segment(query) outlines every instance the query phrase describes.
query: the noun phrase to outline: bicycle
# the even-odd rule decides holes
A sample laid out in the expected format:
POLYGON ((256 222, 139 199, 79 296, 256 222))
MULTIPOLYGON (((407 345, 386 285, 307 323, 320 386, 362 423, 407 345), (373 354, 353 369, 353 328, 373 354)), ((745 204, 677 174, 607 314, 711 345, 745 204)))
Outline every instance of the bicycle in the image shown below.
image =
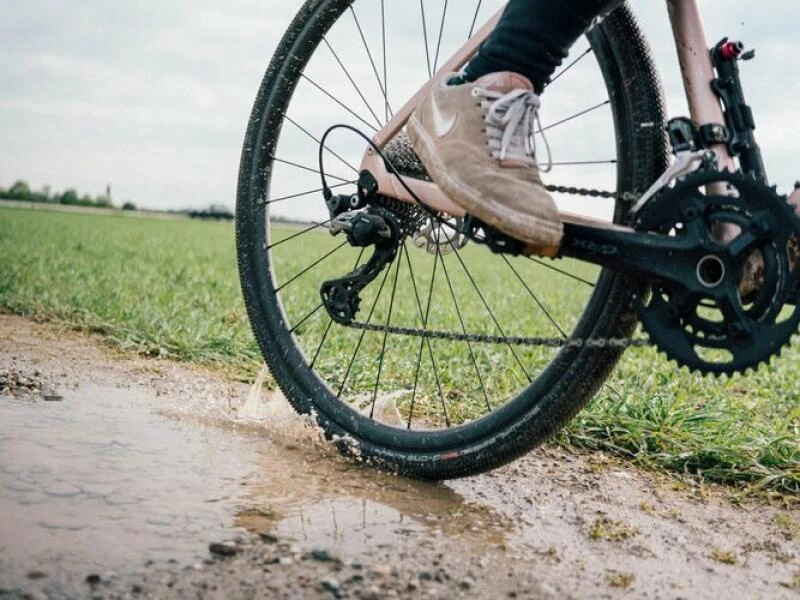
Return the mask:
POLYGON ((547 182, 552 193, 598 201, 573 204, 584 213, 564 212, 565 240, 551 257, 490 229, 453 204, 427 176, 402 129, 431 79, 462 67, 495 25, 499 12, 477 29, 483 1, 456 26, 445 8, 433 28, 423 3, 392 4, 388 21, 386 1, 308 0, 289 27, 264 77, 250 117, 240 165, 236 218, 237 250, 242 289, 255 336, 277 383, 297 412, 313 414, 318 424, 342 451, 405 475, 433 480, 470 475, 500 466, 537 446, 570 420, 600 388, 627 347, 652 344, 677 363, 704 373, 725 374, 753 369, 780 351, 800 324, 796 261, 800 222, 785 198, 768 185, 739 76, 738 63, 753 56, 726 38, 709 50, 695 0, 667 0, 692 117, 666 121, 661 86, 647 44, 627 4, 595 23, 586 35, 587 44, 553 77, 543 98, 556 115, 536 133, 547 133, 555 157, 568 147, 583 154, 555 161, 547 182), (404 32, 412 10, 425 50, 391 53, 393 27, 404 32), (413 65, 422 65, 422 87, 397 111, 391 93, 398 88, 414 89, 413 65), (451 59, 439 61, 448 32, 470 32, 451 59), (743 272, 755 263, 760 271, 750 290, 743 287, 743 272), (587 90, 606 90, 607 99, 586 101, 587 90), (321 174, 323 184, 288 185, 321 174), (344 126, 351 131, 331 145, 331 134, 344 126), (580 90, 564 82, 579 72, 580 90), (592 141, 578 148, 570 141, 582 136, 592 141), (614 155, 596 154, 602 142, 614 155), (648 337, 634 337, 638 322, 648 337))

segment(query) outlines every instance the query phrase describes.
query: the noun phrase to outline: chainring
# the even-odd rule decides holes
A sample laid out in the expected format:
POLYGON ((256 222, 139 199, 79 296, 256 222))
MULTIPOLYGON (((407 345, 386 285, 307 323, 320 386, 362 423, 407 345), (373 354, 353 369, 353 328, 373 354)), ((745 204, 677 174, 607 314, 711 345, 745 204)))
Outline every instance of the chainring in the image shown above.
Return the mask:
POLYGON ((699 284, 690 289, 674 281, 640 281, 635 306, 641 324, 659 350, 680 365, 705 374, 723 375, 743 372, 767 362, 787 345, 800 324, 800 303, 796 303, 799 274, 795 249, 800 238, 800 222, 791 206, 775 190, 740 172, 697 171, 678 181, 674 186, 659 193, 644 209, 634 225, 639 230, 674 236, 684 236, 703 250, 696 263, 696 278, 699 284), (749 261, 756 260, 763 267, 757 280, 743 281, 749 261), (706 194, 706 185, 725 186, 726 194, 706 194))

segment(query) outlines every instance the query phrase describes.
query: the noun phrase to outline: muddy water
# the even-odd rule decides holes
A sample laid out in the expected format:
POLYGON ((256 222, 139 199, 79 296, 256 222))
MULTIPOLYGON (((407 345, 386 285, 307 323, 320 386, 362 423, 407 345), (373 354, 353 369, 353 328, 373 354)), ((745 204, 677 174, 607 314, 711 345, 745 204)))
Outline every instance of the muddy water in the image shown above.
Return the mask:
POLYGON ((446 486, 410 482, 345 463, 322 444, 294 417, 266 419, 271 429, 238 423, 216 412, 195 406, 167 412, 157 397, 114 387, 82 386, 57 402, 0 397, 0 586, 23 586, 28 572, 44 570, 51 581, 74 582, 91 573, 125 572, 151 561, 193 565, 208 556, 208 543, 231 539, 244 529, 267 533, 347 554, 390 543, 398 536, 425 529, 466 535, 481 544, 501 544, 510 526, 485 507, 464 504, 463 498, 446 486))

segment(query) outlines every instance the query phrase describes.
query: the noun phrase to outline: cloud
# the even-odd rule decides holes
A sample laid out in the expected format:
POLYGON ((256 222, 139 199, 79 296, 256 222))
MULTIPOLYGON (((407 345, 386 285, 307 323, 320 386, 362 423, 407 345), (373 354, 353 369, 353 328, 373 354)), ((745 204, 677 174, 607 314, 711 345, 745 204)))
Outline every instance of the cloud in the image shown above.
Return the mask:
MULTIPOLYGON (((214 0, 147 0, 136 2, 53 0, 46 3, 5 3, 0 30, 0 132, 5 148, 0 164, 0 184, 7 185, 22 177, 36 187, 43 185, 100 193, 109 181, 117 200, 131 198, 142 206, 171 208, 219 203, 233 205, 240 148, 252 101, 271 54, 301 3, 236 0, 222 4, 214 0)), ((707 0, 701 3, 711 42, 727 32, 758 48, 758 60, 743 67, 747 93, 756 110, 760 136, 771 175, 786 186, 800 173, 795 159, 798 143, 792 129, 800 82, 793 75, 800 45, 793 30, 800 6, 787 0, 756 4, 742 0, 707 0)), ((425 78, 427 68, 417 3, 386 1, 390 18, 387 43, 393 109, 402 104, 401 97, 425 78)), ((666 84, 672 115, 685 111, 663 2, 633 1, 654 49, 666 84)), ((379 86, 365 55, 353 19, 347 19, 330 41, 352 68, 354 76, 365 87, 364 95, 381 118, 383 109, 379 86)), ((306 81, 294 111, 318 133, 327 125, 331 108, 342 121, 348 116, 306 81)), ((330 56, 307 71, 321 86, 335 88, 345 102, 373 120, 330 56)), ((443 58, 466 36, 475 3, 455 16, 452 2, 440 54, 443 58)), ((284 147, 305 164, 315 164, 313 145, 301 132, 286 133, 284 147)), ((287 167, 273 191, 292 192, 316 184, 316 177, 287 167)), ((426 0, 429 58, 433 60, 443 1, 426 0)), ((381 28, 363 27, 380 72, 381 28)), ((380 3, 363 0, 355 5, 364 25, 378 13, 380 3)), ((361 142, 341 137, 342 150, 357 157, 361 142)), ((573 149, 590 157, 594 131, 573 149)), ((300 212, 315 210, 318 199, 295 203, 300 212)), ((481 13, 485 18, 499 2, 487 0, 481 13)), ((545 114, 555 117, 562 107, 545 105, 545 114)), ((573 176, 594 180, 586 170, 573 176)), ((572 92, 584 91, 577 82, 572 92)))

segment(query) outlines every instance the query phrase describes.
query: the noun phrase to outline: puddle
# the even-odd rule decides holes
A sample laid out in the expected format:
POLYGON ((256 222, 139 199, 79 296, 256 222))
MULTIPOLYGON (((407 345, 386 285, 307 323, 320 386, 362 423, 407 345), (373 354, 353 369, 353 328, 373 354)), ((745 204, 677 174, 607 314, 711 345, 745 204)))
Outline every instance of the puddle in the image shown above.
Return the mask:
POLYGON ((165 401, 138 391, 90 385, 65 393, 62 402, 48 402, 0 397, 0 586, 24 586, 29 571, 44 570, 52 583, 82 580, 89 573, 124 572, 142 567, 146 561, 194 564, 207 557, 208 543, 233 538, 239 528, 272 533, 311 546, 323 546, 346 556, 391 543, 399 536, 423 530, 467 537, 472 544, 502 545, 511 526, 486 507, 468 504, 448 486, 413 482, 347 463, 303 430, 299 419, 284 412, 271 421, 272 433, 261 427, 237 425, 216 414, 164 413, 165 401))

